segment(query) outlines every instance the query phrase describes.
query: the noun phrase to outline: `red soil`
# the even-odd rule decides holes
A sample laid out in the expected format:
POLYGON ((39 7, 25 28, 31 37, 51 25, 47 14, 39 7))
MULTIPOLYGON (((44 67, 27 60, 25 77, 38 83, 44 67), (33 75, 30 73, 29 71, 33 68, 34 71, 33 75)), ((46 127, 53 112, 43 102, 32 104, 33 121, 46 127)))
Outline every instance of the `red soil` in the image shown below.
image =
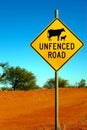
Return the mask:
MULTIPOLYGON (((55 110, 54 106, 55 106, 54 102, 55 104, 54 98, 55 100, 54 93, 54 89, 50 89, 52 90, 42 90, 24 91, 8 91, 0 92, 0 130, 55 130, 54 125, 55 125, 54 120, 55 110)), ((62 89, 59 89, 59 117, 61 128, 63 130, 87 130, 87 89, 81 88, 83 89, 73 88, 66 88, 62 89)))

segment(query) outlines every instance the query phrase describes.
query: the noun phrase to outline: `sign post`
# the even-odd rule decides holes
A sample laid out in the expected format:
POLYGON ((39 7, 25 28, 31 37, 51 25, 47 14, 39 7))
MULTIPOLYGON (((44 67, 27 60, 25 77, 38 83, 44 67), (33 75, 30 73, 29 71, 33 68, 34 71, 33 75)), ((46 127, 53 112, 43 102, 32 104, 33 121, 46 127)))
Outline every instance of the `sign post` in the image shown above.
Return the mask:
POLYGON ((58 85, 58 71, 55 71, 55 130, 62 130, 60 129, 59 116, 59 98, 58 91, 59 93, 58 88, 59 90, 58 85))
POLYGON ((55 19, 40 33, 30 44, 33 49, 48 63, 55 71, 55 130, 61 130, 59 120, 59 103, 58 88, 59 90, 58 83, 58 70, 67 62, 84 46, 83 42, 64 24, 58 17, 58 10, 56 10, 55 13, 55 19))
MULTIPOLYGON (((55 130, 62 130, 60 129, 59 116, 59 93, 58 88, 59 90, 58 81, 58 71, 55 70, 55 130)), ((55 18, 58 18, 58 10, 55 10, 55 18)))

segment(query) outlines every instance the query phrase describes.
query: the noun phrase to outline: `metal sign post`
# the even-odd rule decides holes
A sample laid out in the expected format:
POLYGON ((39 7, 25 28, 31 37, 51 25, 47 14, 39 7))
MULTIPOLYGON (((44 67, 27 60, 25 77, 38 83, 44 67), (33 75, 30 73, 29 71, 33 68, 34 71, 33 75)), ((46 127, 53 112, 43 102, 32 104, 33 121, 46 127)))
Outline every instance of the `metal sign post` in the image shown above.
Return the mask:
MULTIPOLYGON (((55 71, 55 130, 61 130, 59 122, 59 103, 58 92, 59 94, 58 89, 59 89, 58 86, 59 88, 58 83, 58 71, 55 71)), ((55 18, 58 18, 58 10, 55 10, 55 18)))
POLYGON ((55 130, 62 130, 60 129, 59 118, 59 103, 58 92, 59 94, 58 89, 59 89, 58 86, 58 71, 55 71, 55 130))
POLYGON ((59 122, 59 104, 58 85, 58 70, 74 56, 83 46, 84 45, 82 41, 65 25, 58 17, 58 10, 55 10, 55 19, 40 33, 30 44, 33 49, 48 63, 55 71, 55 130, 61 130, 59 122))

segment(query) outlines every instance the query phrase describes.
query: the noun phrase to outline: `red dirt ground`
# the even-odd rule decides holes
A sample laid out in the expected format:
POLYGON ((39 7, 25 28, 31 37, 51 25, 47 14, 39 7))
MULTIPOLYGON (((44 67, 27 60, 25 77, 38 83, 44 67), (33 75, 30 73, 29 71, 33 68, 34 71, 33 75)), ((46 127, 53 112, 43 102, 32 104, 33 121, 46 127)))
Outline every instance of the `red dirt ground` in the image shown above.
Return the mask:
MULTIPOLYGON (((0 130, 55 130, 54 115, 55 115, 54 102, 55 104, 54 98, 55 100, 54 93, 54 89, 49 89, 51 90, 41 90, 23 91, 5 91, 0 92, 0 130)), ((74 88, 62 88, 64 89, 59 89, 59 117, 61 128, 61 130, 87 130, 87 89, 83 88, 82 89, 74 88)))

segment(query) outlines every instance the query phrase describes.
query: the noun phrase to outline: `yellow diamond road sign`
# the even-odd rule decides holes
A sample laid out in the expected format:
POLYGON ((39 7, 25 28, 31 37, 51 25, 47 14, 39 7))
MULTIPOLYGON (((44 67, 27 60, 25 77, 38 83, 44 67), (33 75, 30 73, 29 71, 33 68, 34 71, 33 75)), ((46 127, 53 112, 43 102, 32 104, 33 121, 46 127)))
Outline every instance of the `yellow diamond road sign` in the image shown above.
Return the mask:
POLYGON ((31 47, 46 61, 53 69, 57 71, 58 70, 75 54, 82 48, 83 44, 81 40, 65 25, 64 24, 60 19, 56 18, 43 30, 31 44, 31 47))

